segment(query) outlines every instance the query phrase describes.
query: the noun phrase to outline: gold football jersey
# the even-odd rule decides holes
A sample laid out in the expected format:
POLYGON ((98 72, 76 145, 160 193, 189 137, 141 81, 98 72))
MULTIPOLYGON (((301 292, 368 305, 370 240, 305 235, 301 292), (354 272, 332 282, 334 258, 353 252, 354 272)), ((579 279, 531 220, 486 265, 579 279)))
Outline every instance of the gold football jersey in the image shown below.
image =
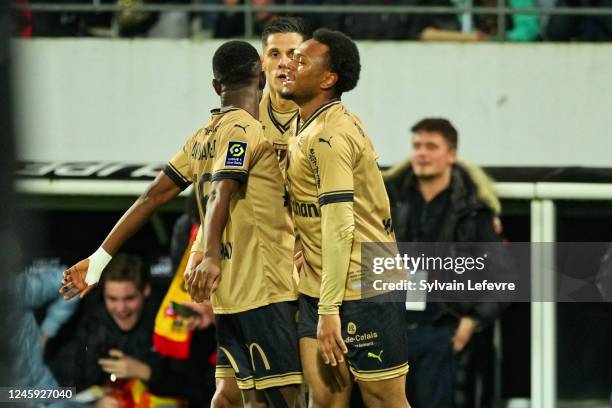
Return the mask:
POLYGON ((321 106, 305 123, 300 123, 299 116, 292 126, 291 131, 295 136, 295 141, 290 144, 288 159, 288 185, 294 222, 302 243, 305 262, 300 275, 299 292, 319 298, 322 274, 321 229, 321 206, 331 203, 353 201, 355 229, 344 299, 353 300, 362 298, 361 287, 362 270, 361 259, 361 244, 368 242, 396 242, 392 227, 389 202, 373 146, 366 134, 359 119, 345 108, 338 99, 321 106))
POLYGON ((277 302, 297 299, 297 290, 292 276, 293 266, 294 230, 285 195, 284 183, 273 146, 264 136, 262 124, 245 111, 238 108, 230 107, 214 111, 208 123, 194 134, 170 161, 164 171, 179 187, 185 188, 193 182, 202 220, 202 198, 209 193, 212 181, 227 179, 233 179, 241 182, 241 189, 231 198, 229 218, 222 236, 222 268, 220 285, 211 297, 215 313, 236 313, 277 302))
POLYGON ((259 119, 263 126, 265 137, 272 143, 276 153, 283 176, 285 176, 287 151, 289 143, 289 135, 286 133, 289 128, 292 121, 298 113, 297 107, 291 111, 282 112, 275 109, 271 101, 269 92, 265 92, 261 100, 259 108, 259 119))

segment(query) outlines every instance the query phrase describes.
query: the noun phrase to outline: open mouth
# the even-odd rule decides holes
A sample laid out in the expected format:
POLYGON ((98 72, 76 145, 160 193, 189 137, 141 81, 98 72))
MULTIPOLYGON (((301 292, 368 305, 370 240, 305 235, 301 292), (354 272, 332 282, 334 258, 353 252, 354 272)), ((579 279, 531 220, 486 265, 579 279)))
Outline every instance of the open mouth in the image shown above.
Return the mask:
POLYGON ((288 84, 293 82, 295 78, 291 71, 287 69, 281 71, 277 77, 282 83, 285 87, 288 84))
POLYGON ((293 75, 289 74, 283 74, 282 82, 284 86, 286 86, 294 83, 295 79, 295 78, 293 75))

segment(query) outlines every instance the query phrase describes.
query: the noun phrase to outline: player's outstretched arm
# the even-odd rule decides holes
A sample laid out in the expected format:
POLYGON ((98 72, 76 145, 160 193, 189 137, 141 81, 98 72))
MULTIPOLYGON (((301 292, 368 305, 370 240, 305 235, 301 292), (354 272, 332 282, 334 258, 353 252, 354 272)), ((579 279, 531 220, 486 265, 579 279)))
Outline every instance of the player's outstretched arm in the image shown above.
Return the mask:
POLYGON ((223 179, 212 182, 211 191, 209 195, 204 223, 202 229, 204 234, 203 245, 204 249, 202 261, 188 278, 187 285, 190 295, 194 301, 199 302, 209 298, 219 284, 221 277, 221 271, 220 267, 221 257, 221 238, 229 216, 229 207, 232 194, 238 191, 241 182, 231 179, 223 179))
POLYGON ((162 171, 145 191, 123 215, 108 235, 98 250, 88 258, 80 261, 64 272, 60 293, 64 294, 64 299, 67 300, 77 295, 83 297, 92 290, 99 280, 102 272, 112 257, 116 253, 126 240, 138 231, 156 209, 180 193, 181 189, 162 171))

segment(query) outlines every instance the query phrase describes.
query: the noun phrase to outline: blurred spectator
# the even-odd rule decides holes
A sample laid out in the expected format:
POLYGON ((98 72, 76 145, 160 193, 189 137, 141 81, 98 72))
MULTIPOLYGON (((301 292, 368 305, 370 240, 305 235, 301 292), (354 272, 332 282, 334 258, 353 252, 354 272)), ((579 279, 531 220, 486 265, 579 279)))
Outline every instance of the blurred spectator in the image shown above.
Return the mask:
MULTIPOLYGON (((342 17, 342 14, 332 13, 297 13, 293 16, 303 18, 306 28, 305 32, 309 34, 313 33, 317 28, 324 27, 336 30, 341 30, 340 21, 342 17)), ((318 6, 323 5, 323 0, 292 0, 292 4, 299 5, 318 6)), ((342 4, 342 0, 326 0, 324 5, 333 5, 342 4)))
MULTIPOLYGON (((416 15, 412 14, 380 13, 371 14, 361 13, 354 13, 356 14, 337 15, 340 20, 341 25, 340 29, 350 36, 355 39, 386 40, 399 40, 411 38, 411 31, 416 15)), ((433 0, 435 1, 411 0, 386 0, 382 2, 374 0, 347 0, 342 3, 349 5, 387 5, 391 6, 402 5, 418 5, 437 6, 441 5, 450 6, 447 1, 433 0)), ((455 17, 450 14, 450 18, 456 21, 455 17)))
MULTIPOLYGON (((219 12, 204 12, 199 15, 201 22, 201 28, 206 34, 206 36, 212 36, 215 27, 216 21, 219 16, 219 12)), ((221 0, 195 0, 195 3, 200 4, 222 4, 221 0)))
POLYGON ((159 17, 156 22, 147 33, 147 36, 151 38, 186 38, 190 36, 190 28, 189 13, 180 11, 168 11, 159 13, 159 17))
MULTIPOLYGON (((32 35, 38 37, 62 37, 85 36, 90 35, 89 31, 89 27, 94 26, 102 26, 110 29, 111 13, 86 13, 64 12, 36 12, 32 14, 32 35)), ((89 0, 58 0, 53 3, 60 4, 92 4, 89 0)), ((41 3, 49 3, 45 0, 29 0, 28 2, 32 4, 41 3)))
MULTIPOLYGON (((154 23, 150 26, 145 35, 152 38, 186 38, 190 36, 191 32, 190 22, 191 18, 188 12, 175 10, 177 11, 165 11, 157 13, 154 23)), ((144 1, 144 3, 159 4, 192 4, 191 0, 167 0, 163 1, 159 0, 153 1, 144 1)))
MULTIPOLYGON (((414 40, 422 39, 420 38, 425 29, 432 28, 445 31, 461 31, 460 22, 458 16, 454 14, 418 14, 411 16, 408 35, 409 39, 414 40)), ((435 0, 432 2, 421 0, 417 0, 414 5, 426 5, 450 7, 455 4, 450 0, 435 0)))
MULTIPOLYGON (((214 30, 214 38, 232 38, 245 36, 244 13, 238 11, 221 13, 217 18, 214 30)), ((277 16, 274 13, 266 11, 259 11, 254 13, 253 30, 255 36, 260 36, 266 23, 277 16)), ((261 5, 271 5, 275 4, 275 0, 253 0, 252 3, 254 6, 261 5)), ((230 6, 235 6, 240 4, 244 4, 244 0, 223 0, 223 4, 230 6)))
MULTIPOLYGON (((277 16, 274 13, 269 11, 259 11, 254 14, 255 32, 256 36, 260 36, 263 31, 263 27, 271 20, 277 16)), ((273 0, 253 0, 253 5, 255 6, 274 5, 275 1, 273 0)))
POLYGON ((48 367, 43 364, 43 349, 49 338, 53 338, 57 333, 60 327, 72 316, 78 305, 77 298, 64 302, 58 291, 58 282, 61 281, 64 265, 49 265, 41 264, 33 270, 21 273, 16 277, 15 288, 18 318, 15 322, 14 333, 11 337, 14 349, 18 350, 15 361, 15 386, 26 388, 54 388, 59 385, 48 367), (39 308, 45 308, 45 315, 41 325, 37 324, 35 313, 39 308))
MULTIPOLYGON (((125 9, 116 14, 115 18, 118 30, 119 36, 124 37, 146 36, 148 32, 158 20, 158 14, 152 12, 134 11, 129 9, 125 9)), ((143 0, 117 0, 117 4, 126 7, 147 3, 143 0)))
POLYGON ((114 258, 107 268, 97 296, 91 296, 82 301, 86 307, 73 334, 69 339, 69 355, 63 355, 59 364, 65 365, 67 378, 58 373, 58 378, 66 385, 76 386, 78 393, 92 386, 112 386, 118 379, 142 377, 148 379, 152 375, 151 368, 145 361, 151 358, 151 350, 154 316, 158 303, 155 295, 151 297, 150 277, 147 269, 140 258, 121 254, 114 258), (113 377, 108 371, 109 359, 114 359, 123 365, 120 372, 115 372, 113 377))
MULTIPOLYGON (((545 39, 551 41, 580 41, 591 42, 612 41, 612 15, 600 16, 582 16, 560 15, 553 15, 548 18, 544 33, 545 39)), ((555 5, 559 7, 612 7, 612 0, 557 0, 555 5)))
MULTIPOLYGON (((238 11, 234 12, 230 10, 219 14, 219 15, 215 23, 214 32, 213 34, 214 38, 231 38, 244 36, 245 29, 244 24, 244 14, 238 11)), ((223 0, 223 4, 229 6, 235 6, 243 3, 242 0, 223 0)))
MULTIPOLYGON (((426 41, 480 41, 498 38, 499 23, 497 14, 474 15, 474 25, 475 29, 471 32, 462 32, 434 26, 424 27, 419 36, 420 39, 426 41)), ((507 41, 534 41, 538 39, 540 34, 540 29, 538 21, 538 16, 534 14, 521 14, 519 13, 506 17, 505 22, 506 29, 504 34, 503 39, 507 41)), ((532 8, 536 7, 535 0, 506 0, 506 5, 511 8, 532 8)), ((493 7, 497 6, 497 0, 475 0, 473 6, 480 6, 493 7)))
MULTIPOLYGON (((497 242, 502 241, 494 228, 494 217, 500 210, 500 203, 493 190, 491 181, 480 168, 461 162, 457 163, 457 132, 448 120, 431 118, 422 120, 413 127, 412 159, 390 169, 383 175, 386 183, 392 210, 393 224, 398 242, 497 242)), ((412 408, 445 408, 454 406, 456 370, 455 355, 464 351, 475 333, 489 327, 502 310, 502 305, 497 303, 451 303, 447 301, 427 302, 420 307, 407 308, 408 342, 410 373, 407 379, 407 394, 412 408)), ((479 353, 478 358, 485 357, 479 353)))
MULTIPOLYGON (((33 35, 46 37, 85 36, 97 36, 110 37, 116 35, 123 37, 146 37, 182 38, 188 36, 190 31, 188 12, 166 12, 162 13, 135 11, 129 9, 130 6, 136 6, 148 3, 154 4, 165 3, 161 1, 134 0, 101 0, 100 4, 116 4, 127 8, 117 13, 80 13, 68 12, 54 13, 38 12, 33 14, 33 35)), ((93 4, 88 0, 61 0, 56 3, 72 3, 93 4)), ((189 3, 189 0, 166 0, 165 2, 171 4, 189 3)), ((30 0, 30 3, 45 2, 44 0, 30 0)))
POLYGON ((91 386, 104 386, 105 397, 97 403, 103 404, 113 399, 127 403, 135 403, 137 399, 148 398, 165 406, 178 406, 182 400, 188 400, 192 406, 206 406, 214 390, 206 387, 205 375, 207 370, 211 372, 209 357, 216 347, 213 341, 195 341, 187 359, 179 360, 162 356, 152 350, 155 317, 159 306, 160 292, 152 288, 148 269, 139 257, 121 254, 114 257, 104 274, 100 287, 101 294, 87 297, 83 303, 90 302, 77 323, 73 333, 65 333, 64 341, 68 343, 50 358, 63 376, 59 383, 77 386, 77 391, 92 390, 91 386), (207 350, 209 343, 212 350, 207 350))

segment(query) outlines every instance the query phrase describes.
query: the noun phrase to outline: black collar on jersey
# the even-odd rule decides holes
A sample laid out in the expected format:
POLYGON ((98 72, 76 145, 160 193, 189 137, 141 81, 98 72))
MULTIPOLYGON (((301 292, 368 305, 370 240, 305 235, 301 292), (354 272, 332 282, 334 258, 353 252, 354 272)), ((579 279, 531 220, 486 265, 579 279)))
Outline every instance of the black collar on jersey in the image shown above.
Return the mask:
POLYGON ((290 126, 291 121, 298 115, 299 110, 296 109, 296 112, 291 117, 285 124, 280 123, 276 118, 272 107, 271 98, 269 98, 268 103, 268 114, 271 120, 274 125, 281 133, 285 133, 288 129, 290 126))
POLYGON ((246 109, 229 105, 231 106, 227 106, 220 108, 216 108, 211 110, 211 114, 214 115, 221 115, 230 112, 240 110, 242 110, 254 119, 258 121, 259 121, 259 119, 255 117, 249 112, 246 109))
POLYGON ((210 110, 211 114, 224 114, 228 112, 241 109, 241 108, 233 106, 229 105, 231 106, 226 106, 221 108, 217 108, 210 110))
POLYGON ((334 99, 318 108, 304 124, 300 128, 300 122, 299 111, 297 118, 297 125, 296 136, 319 116, 323 112, 329 108, 337 104, 341 103, 341 99, 334 99))

